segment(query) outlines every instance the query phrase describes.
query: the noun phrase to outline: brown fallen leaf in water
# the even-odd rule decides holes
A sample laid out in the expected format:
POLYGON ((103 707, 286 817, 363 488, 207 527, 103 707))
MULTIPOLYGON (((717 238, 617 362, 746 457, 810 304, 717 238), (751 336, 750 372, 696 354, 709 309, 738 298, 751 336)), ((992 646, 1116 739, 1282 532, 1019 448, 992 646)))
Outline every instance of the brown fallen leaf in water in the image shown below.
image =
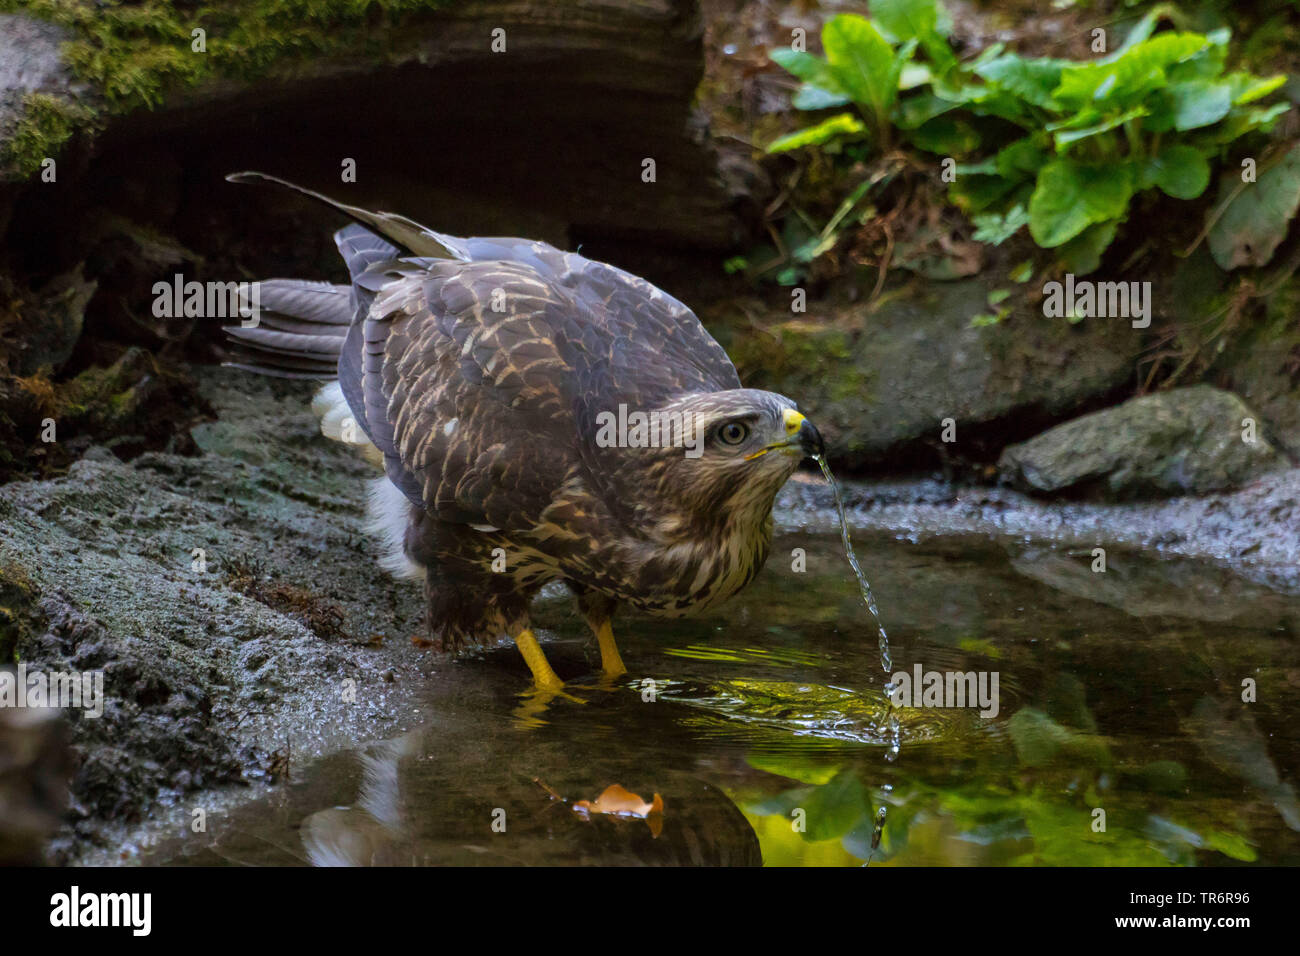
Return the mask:
POLYGON ((617 784, 612 784, 603 791, 595 801, 580 800, 573 803, 572 810, 585 816, 591 813, 596 813, 622 817, 645 819, 651 830, 653 837, 657 838, 662 831, 662 816, 664 809, 664 801, 658 792, 654 793, 652 801, 648 802, 638 795, 617 784))
POLYGON ((437 646, 437 642, 432 641, 414 634, 411 638, 411 642, 415 647, 423 649, 433 648, 437 646))

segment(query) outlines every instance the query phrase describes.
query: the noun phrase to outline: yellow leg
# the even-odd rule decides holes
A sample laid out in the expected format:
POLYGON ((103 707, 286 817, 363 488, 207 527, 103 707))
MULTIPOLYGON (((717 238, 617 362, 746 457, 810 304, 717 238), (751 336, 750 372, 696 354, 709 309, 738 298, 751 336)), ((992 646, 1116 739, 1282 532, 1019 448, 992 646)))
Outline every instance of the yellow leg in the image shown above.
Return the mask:
POLYGON ((615 678, 627 673, 615 641, 610 620, 607 618, 594 627, 600 650, 602 662, 602 669, 606 677, 615 678))
POLYGON ((530 629, 524 629, 514 640, 532 674, 537 688, 548 691, 558 691, 563 687, 563 683, 553 671, 542 649, 530 629))

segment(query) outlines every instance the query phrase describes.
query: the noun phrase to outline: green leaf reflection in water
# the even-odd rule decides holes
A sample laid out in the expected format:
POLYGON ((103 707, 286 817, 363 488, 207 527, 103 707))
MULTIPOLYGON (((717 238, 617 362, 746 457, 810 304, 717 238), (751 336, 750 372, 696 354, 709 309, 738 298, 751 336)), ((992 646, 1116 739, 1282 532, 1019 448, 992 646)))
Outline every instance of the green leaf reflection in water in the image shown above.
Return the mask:
MULTIPOLYGON (((889 769, 892 789, 884 791, 875 760, 826 759, 829 754, 808 750, 752 751, 746 760, 751 768, 798 784, 772 793, 736 790, 731 793, 759 836, 767 865, 842 865, 871 859, 873 863, 1086 866, 1169 866, 1207 862, 1202 854, 1220 854, 1230 860, 1252 862, 1258 857, 1245 826, 1229 801, 1192 805, 1180 799, 1188 773, 1177 761, 1118 760, 1106 738, 1078 727, 1067 727, 1039 709, 1024 706, 1006 721, 1006 733, 964 738, 962 749, 976 746, 993 752, 954 757, 941 769, 913 748, 910 763, 925 768, 913 771, 906 763, 889 769), (872 826, 881 798, 890 804, 880 846, 871 853, 872 826), (1098 810, 1105 811, 1103 831, 1098 810)), ((1074 722, 1092 725, 1085 708, 1074 722)))

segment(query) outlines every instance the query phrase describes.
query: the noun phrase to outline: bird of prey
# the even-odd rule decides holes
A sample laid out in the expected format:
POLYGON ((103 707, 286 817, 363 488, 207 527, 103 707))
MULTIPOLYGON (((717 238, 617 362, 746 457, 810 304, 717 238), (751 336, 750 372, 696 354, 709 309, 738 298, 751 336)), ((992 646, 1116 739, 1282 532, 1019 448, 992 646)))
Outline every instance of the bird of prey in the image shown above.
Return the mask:
POLYGON ((444 236, 396 214, 361 210, 262 173, 238 173, 231 182, 270 181, 324 202, 355 220, 333 237, 350 273, 350 285, 279 279, 259 283, 256 317, 227 330, 245 357, 237 367, 282 376, 331 380, 312 402, 325 435, 360 446, 385 471, 370 491, 371 526, 386 547, 382 565, 399 575, 423 578, 430 632, 448 651, 509 636, 521 652, 539 689, 557 694, 562 686, 529 627, 529 602, 543 585, 560 579, 571 589, 600 646, 603 672, 612 677, 625 673, 610 623, 622 605, 655 615, 679 616, 717 605, 751 582, 770 550, 773 498, 804 457, 823 453, 822 436, 782 394, 742 388, 735 366, 688 307, 640 277, 536 240, 444 236))

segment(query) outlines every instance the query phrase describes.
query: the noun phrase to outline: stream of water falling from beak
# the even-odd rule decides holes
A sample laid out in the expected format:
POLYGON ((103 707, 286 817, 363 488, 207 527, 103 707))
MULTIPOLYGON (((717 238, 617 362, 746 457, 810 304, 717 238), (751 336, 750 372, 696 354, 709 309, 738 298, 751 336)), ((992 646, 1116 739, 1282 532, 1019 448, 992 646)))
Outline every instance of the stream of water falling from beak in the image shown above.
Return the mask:
MULTIPOLYGON (((840 525, 841 536, 847 559, 857 580, 862 598, 876 625, 880 665, 885 676, 884 690, 888 701, 887 722, 886 760, 890 762, 897 760, 901 747, 901 724, 894 698, 895 687, 892 681, 893 665, 888 635, 881 619, 874 593, 862 569, 851 543, 847 518, 840 490, 824 455, 813 456, 832 491, 840 525)), ((882 799, 874 824, 871 845, 872 853, 878 847, 883 831, 887 809, 882 799)), ((886 793, 893 789, 888 783, 881 788, 886 793)))

